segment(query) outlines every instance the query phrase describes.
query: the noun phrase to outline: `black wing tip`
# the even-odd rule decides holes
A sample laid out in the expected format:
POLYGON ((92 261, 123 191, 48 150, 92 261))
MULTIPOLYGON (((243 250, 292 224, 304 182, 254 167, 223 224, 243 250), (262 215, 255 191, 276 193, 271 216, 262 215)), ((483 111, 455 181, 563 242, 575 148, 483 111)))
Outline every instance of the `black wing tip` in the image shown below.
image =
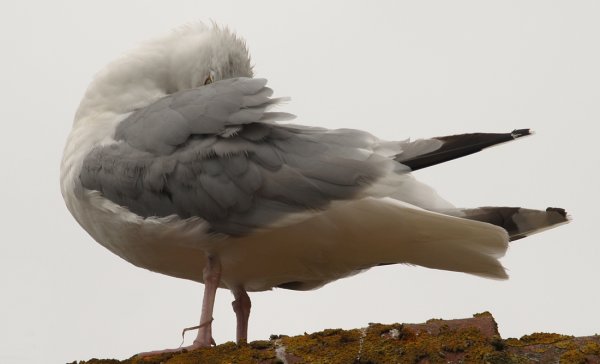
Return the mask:
POLYGON ((514 140, 521 137, 530 135, 534 134, 532 130, 531 132, 531 129, 515 129, 510 133, 514 140))
POLYGON ((395 160, 409 167, 414 171, 451 160, 475 153, 492 146, 514 140, 521 137, 533 134, 532 129, 515 129, 511 132, 507 133, 471 133, 446 136, 431 138, 444 142, 439 148, 431 152, 414 156, 404 160, 401 153, 396 156, 395 160))
POLYGON ((550 207, 549 207, 545 209, 547 210, 545 211, 550 212, 554 212, 558 213, 564 217, 568 216, 567 215, 567 213, 565 209, 564 208, 550 207))

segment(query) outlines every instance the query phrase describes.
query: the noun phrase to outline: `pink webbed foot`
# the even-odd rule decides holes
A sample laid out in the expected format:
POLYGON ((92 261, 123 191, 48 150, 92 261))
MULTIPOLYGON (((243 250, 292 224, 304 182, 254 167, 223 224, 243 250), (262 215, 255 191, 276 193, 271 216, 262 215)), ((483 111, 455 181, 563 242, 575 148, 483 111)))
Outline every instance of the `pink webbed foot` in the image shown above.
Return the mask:
POLYGON ((167 349, 145 352, 139 353, 135 356, 140 357, 145 357, 159 355, 169 353, 178 353, 186 351, 190 351, 205 347, 207 346, 202 346, 194 342, 193 344, 188 346, 172 349, 167 349))
POLYGON ((184 329, 182 333, 182 340, 186 331, 198 329, 199 332, 197 337, 191 345, 187 346, 180 346, 179 348, 158 350, 154 351, 144 352, 135 355, 139 357, 144 357, 158 355, 168 353, 176 353, 195 350, 201 348, 205 348, 213 346, 217 346, 214 340, 210 334, 210 330, 203 329, 205 327, 210 326, 213 320, 211 320, 202 324, 197 326, 184 329))
POLYGON ((209 347, 216 344, 212 336, 212 316, 216 292, 219 285, 221 273, 221 266, 218 258, 211 256, 207 256, 207 262, 203 271, 203 278, 205 287, 200 321, 200 325, 183 330, 184 334, 187 330, 198 329, 198 334, 192 345, 187 346, 174 349, 168 349, 146 352, 138 354, 138 356, 146 356, 157 355, 167 353, 173 353, 209 347))

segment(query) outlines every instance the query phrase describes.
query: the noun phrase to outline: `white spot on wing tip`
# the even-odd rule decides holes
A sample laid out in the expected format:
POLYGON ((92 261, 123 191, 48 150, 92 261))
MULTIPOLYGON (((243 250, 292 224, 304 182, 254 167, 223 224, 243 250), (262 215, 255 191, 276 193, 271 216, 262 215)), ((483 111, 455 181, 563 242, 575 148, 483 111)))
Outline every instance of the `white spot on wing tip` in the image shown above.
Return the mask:
POLYGON ((515 139, 533 135, 536 133, 534 131, 528 128, 526 129, 515 129, 511 132, 511 136, 515 139))

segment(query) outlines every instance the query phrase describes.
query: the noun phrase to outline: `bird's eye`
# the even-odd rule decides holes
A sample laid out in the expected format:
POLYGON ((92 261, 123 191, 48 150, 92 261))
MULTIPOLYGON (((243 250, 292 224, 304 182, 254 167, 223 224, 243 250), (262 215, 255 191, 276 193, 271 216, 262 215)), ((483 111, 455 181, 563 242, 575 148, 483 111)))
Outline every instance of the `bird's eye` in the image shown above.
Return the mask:
POLYGON ((212 75, 210 75, 205 79, 204 84, 205 85, 207 85, 213 83, 213 79, 212 75))

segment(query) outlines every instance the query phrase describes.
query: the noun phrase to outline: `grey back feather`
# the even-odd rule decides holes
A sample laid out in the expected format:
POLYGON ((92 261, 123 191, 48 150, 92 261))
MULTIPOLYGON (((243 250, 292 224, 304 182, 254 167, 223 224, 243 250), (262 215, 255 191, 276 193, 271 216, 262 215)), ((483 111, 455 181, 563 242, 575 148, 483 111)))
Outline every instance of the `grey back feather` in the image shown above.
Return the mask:
POLYGON ((183 218, 198 216, 208 221, 215 232, 239 235, 267 226, 292 213, 323 209, 333 201, 353 198, 386 173, 392 160, 372 152, 376 138, 365 132, 344 129, 336 130, 277 124, 273 121, 289 118, 289 114, 266 111, 279 100, 270 98, 272 91, 265 87, 266 80, 240 78, 221 81, 196 89, 178 92, 132 114, 117 127, 114 144, 96 147, 85 159, 80 175, 81 184, 87 189, 99 191, 108 199, 143 217, 177 215, 183 218))

